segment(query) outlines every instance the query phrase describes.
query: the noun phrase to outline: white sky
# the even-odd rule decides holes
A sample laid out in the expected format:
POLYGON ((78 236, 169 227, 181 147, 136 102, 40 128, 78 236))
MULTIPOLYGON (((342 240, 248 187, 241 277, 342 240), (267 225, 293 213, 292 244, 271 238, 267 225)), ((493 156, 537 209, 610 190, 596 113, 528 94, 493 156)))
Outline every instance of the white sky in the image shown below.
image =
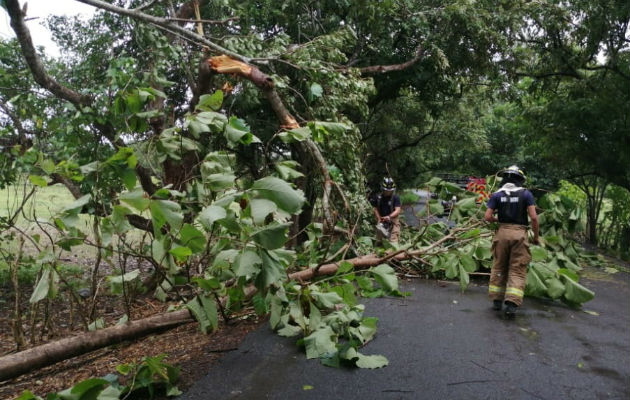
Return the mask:
MULTIPOLYGON (((49 15, 75 15, 79 14, 87 18, 93 14, 96 9, 92 7, 74 0, 19 0, 22 7, 26 1, 28 4, 26 18, 37 18, 26 22, 34 42, 35 46, 44 46, 48 55, 55 56, 59 56, 59 50, 51 39, 51 33, 41 25, 49 15)), ((10 25, 9 17, 7 13, 4 9, 0 8, 0 36, 4 39, 16 37, 10 25)))

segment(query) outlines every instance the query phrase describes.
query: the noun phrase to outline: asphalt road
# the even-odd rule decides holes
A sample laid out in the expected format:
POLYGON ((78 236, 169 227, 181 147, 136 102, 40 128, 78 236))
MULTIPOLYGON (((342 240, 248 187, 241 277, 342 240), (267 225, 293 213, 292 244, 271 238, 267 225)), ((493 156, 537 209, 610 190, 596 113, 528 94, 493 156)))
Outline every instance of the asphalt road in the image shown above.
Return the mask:
POLYGON ((266 326, 248 335, 238 349, 228 354, 179 399, 520 399, 630 399, 630 275, 622 272, 610 276, 592 271, 581 282, 596 292, 595 299, 585 305, 583 310, 575 310, 554 302, 526 299, 515 320, 505 320, 490 309, 485 281, 473 284, 462 294, 458 284, 420 280, 405 282, 403 289, 413 293, 410 297, 366 300, 366 315, 379 317, 379 328, 376 338, 361 350, 365 354, 383 354, 389 359, 389 366, 378 370, 336 369, 323 366, 316 360, 307 360, 292 340, 277 336, 266 326))

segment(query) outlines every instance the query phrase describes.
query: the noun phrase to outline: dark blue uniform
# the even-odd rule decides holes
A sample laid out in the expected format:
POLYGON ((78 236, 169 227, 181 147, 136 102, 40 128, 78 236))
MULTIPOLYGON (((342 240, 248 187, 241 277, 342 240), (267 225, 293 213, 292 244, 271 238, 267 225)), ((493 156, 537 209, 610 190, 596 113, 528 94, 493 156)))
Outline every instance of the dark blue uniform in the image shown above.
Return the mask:
POLYGON ((531 192, 526 189, 522 189, 518 191, 512 192, 508 195, 503 191, 493 193, 487 203, 487 207, 492 209, 497 210, 499 222, 507 224, 514 224, 528 226, 528 218, 527 207, 535 204, 534 198, 531 192))

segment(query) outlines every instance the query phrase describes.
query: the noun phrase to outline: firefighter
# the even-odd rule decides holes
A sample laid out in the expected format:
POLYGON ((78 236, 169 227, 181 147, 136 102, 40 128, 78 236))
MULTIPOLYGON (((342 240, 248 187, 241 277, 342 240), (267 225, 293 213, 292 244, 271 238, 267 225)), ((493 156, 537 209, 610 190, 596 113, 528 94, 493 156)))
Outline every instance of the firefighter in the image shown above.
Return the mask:
POLYGON ((514 318, 517 308, 522 302, 526 281, 527 267, 531 259, 527 234, 528 224, 528 217, 531 222, 533 234, 533 243, 538 245, 539 237, 539 225, 533 196, 530 191, 522 187, 526 180, 525 173, 517 166, 511 166, 498 174, 502 179, 502 186, 497 192, 493 193, 487 203, 487 209, 484 217, 487 222, 500 222, 492 243, 493 263, 489 285, 489 296, 493 303, 493 310, 500 311, 505 303, 504 316, 510 319, 514 318))
POLYGON ((381 195, 372 202, 373 209, 377 222, 377 240, 380 241, 385 237, 392 243, 397 243, 400 231, 400 222, 398 217, 401 211, 401 202, 399 196, 395 194, 396 186, 392 178, 386 177, 382 180, 381 189, 381 195))

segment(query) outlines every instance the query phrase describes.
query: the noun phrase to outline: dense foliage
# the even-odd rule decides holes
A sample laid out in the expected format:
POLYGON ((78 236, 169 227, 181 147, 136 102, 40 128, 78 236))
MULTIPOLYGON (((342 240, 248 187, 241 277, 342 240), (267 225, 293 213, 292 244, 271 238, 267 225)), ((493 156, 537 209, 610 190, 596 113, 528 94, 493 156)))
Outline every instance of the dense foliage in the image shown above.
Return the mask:
MULTIPOLYGON (((298 336, 308 356, 331 366, 346 362, 370 369, 388 364, 384 357, 362 355, 356 350, 373 337, 377 321, 365 316, 355 296, 400 295, 393 268, 383 263, 360 273, 341 261, 373 251, 366 191, 389 174, 403 187, 415 187, 439 170, 484 176, 516 162, 527 170, 536 189, 554 190, 562 179, 575 183, 585 195, 587 239, 618 250, 627 247, 630 170, 627 75, 630 58, 627 33, 630 9, 626 1, 410 1, 199 1, 199 21, 192 1, 159 2, 79 0, 102 9, 88 21, 67 17, 49 17, 48 24, 63 54, 55 60, 31 46, 20 5, 16 0, 2 1, 18 39, 0 41, 0 186, 25 187, 7 214, 0 217, 0 252, 14 282, 16 300, 20 298, 18 271, 25 265, 37 267, 37 279, 30 300, 36 306, 65 296, 77 305, 85 330, 105 325, 93 306, 103 291, 121 295, 128 315, 133 296, 143 291, 193 313, 205 333, 217 328, 219 318, 252 304, 282 336, 298 336), (61 183, 75 200, 46 222, 24 207, 38 189, 61 183), (97 259, 87 275, 88 296, 82 296, 61 267, 63 256, 82 246, 91 246, 97 259), (291 273, 320 267, 327 262, 341 262, 336 275, 309 283, 289 279, 291 273), (604 225, 611 229, 598 241, 596 232, 604 225)), ((550 195, 543 200, 543 245, 535 249, 527 293, 581 304, 593 295, 577 283, 581 252, 565 236, 582 221, 578 206, 565 198, 550 195)), ((467 284, 471 273, 489 262, 488 232, 472 217, 480 211, 472 196, 459 200, 451 217, 461 225, 451 233, 442 225, 431 225, 403 246, 419 250, 436 249, 423 255, 433 271, 467 284), (443 251, 432 245, 444 238, 463 244, 443 251)), ((14 316, 18 349, 22 317, 18 306, 14 316)), ((429 186, 438 193, 448 185, 431 180, 429 186)), ((439 214, 440 203, 431 202, 428 211, 439 214)))

